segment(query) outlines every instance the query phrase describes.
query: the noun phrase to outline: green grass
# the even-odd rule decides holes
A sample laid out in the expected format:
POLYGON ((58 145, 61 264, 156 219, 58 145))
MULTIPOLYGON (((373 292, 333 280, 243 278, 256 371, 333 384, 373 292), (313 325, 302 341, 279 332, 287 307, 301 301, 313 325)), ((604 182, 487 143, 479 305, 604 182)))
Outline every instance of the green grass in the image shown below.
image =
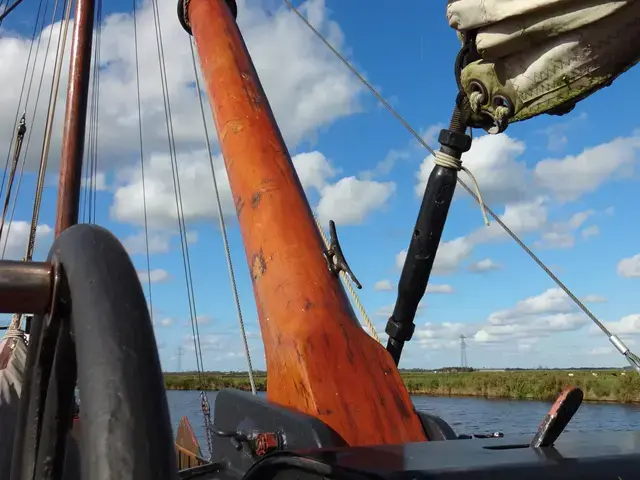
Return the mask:
MULTIPOLYGON (((640 375, 628 370, 622 376, 620 370, 598 370, 595 377, 590 370, 521 370, 519 371, 491 372, 476 371, 465 373, 437 373, 404 371, 400 372, 411 395, 448 396, 472 396, 476 397, 543 400, 553 400, 563 388, 570 385, 579 386, 584 391, 584 399, 588 401, 603 401, 625 403, 640 403, 640 375)), ((167 389, 178 390, 219 390, 223 388, 231 388, 250 390, 250 385, 247 374, 238 372, 228 373, 211 372, 203 374, 201 381, 197 373, 165 373, 165 385, 167 389)), ((266 391, 266 372, 255 372, 256 387, 260 391, 266 391)))

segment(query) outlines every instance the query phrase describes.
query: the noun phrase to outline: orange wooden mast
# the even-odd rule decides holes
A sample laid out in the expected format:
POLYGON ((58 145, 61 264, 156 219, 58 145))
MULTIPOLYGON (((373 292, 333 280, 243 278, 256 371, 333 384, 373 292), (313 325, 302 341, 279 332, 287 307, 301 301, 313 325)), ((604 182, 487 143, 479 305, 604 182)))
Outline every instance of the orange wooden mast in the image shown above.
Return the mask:
POLYGON ((387 351, 364 332, 354 314, 339 279, 330 272, 323 254, 323 244, 307 200, 235 19, 236 6, 233 0, 187 0, 180 6, 186 8, 186 22, 194 37, 237 212, 252 280, 266 356, 269 400, 317 417, 334 429, 351 445, 385 444, 427 440, 424 431, 394 362, 387 351))

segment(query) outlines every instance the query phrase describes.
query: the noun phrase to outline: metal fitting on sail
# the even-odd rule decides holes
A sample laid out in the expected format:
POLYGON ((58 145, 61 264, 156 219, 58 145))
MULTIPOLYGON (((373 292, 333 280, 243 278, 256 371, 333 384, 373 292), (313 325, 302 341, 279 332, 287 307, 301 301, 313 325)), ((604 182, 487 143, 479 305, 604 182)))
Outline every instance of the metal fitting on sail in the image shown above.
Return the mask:
MULTIPOLYGON (((186 32, 190 35, 192 35, 191 27, 188 15, 188 7, 191 0, 178 0, 177 5, 177 15, 180 23, 186 32)), ((232 15, 237 20, 238 9, 237 4, 235 0, 224 0, 229 8, 232 15)), ((222 0, 216 0, 219 1, 224 1, 222 0)))
POLYGON ((501 133, 506 130, 510 119, 514 114, 515 109, 514 104, 508 95, 500 91, 494 91, 490 92, 487 88, 480 80, 472 79, 467 84, 465 91, 468 99, 471 112, 469 119, 470 125, 479 127, 485 129, 488 133, 493 134, 501 133))

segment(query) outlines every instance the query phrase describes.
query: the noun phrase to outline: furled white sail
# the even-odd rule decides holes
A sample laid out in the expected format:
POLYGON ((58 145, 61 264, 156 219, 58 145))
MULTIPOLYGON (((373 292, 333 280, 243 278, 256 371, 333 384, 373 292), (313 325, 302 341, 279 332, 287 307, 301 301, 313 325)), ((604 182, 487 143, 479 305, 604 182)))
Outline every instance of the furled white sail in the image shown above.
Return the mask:
POLYGON ((494 119, 501 104, 495 97, 503 96, 512 102, 512 121, 518 121, 543 113, 563 113, 571 109, 575 103, 610 83, 619 75, 638 62, 640 55, 640 0, 449 0, 447 8, 448 23, 463 37, 475 33, 477 50, 482 58, 464 67, 461 76, 461 84, 469 97, 475 91, 478 98, 478 83, 485 87, 483 99, 474 105, 476 115, 491 115, 494 119))
POLYGON ((23 333, 11 327, 0 343, 0 472, 6 473, 10 470, 15 423, 17 419, 27 354, 27 345, 23 333))

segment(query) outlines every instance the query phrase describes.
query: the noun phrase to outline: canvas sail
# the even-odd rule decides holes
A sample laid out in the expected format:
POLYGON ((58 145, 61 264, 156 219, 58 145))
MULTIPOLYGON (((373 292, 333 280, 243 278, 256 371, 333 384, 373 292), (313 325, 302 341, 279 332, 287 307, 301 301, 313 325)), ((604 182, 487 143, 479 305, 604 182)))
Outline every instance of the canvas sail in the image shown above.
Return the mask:
POLYGON ((461 37, 475 32, 477 50, 481 58, 466 66, 461 73, 461 84, 469 97, 474 89, 473 80, 480 81, 486 88, 487 94, 482 105, 474 112, 495 116, 499 102, 493 102, 497 94, 509 98, 513 104, 512 121, 519 121, 543 113, 566 113, 579 101, 611 83, 616 77, 637 63, 640 53, 640 2, 632 0, 607 1, 601 0, 448 0, 447 17, 450 26, 458 31, 461 37))
POLYGON ((15 328, 10 327, 0 344, 0 472, 6 472, 10 470, 15 422, 17 418, 27 354, 27 345, 23 334, 15 328))

